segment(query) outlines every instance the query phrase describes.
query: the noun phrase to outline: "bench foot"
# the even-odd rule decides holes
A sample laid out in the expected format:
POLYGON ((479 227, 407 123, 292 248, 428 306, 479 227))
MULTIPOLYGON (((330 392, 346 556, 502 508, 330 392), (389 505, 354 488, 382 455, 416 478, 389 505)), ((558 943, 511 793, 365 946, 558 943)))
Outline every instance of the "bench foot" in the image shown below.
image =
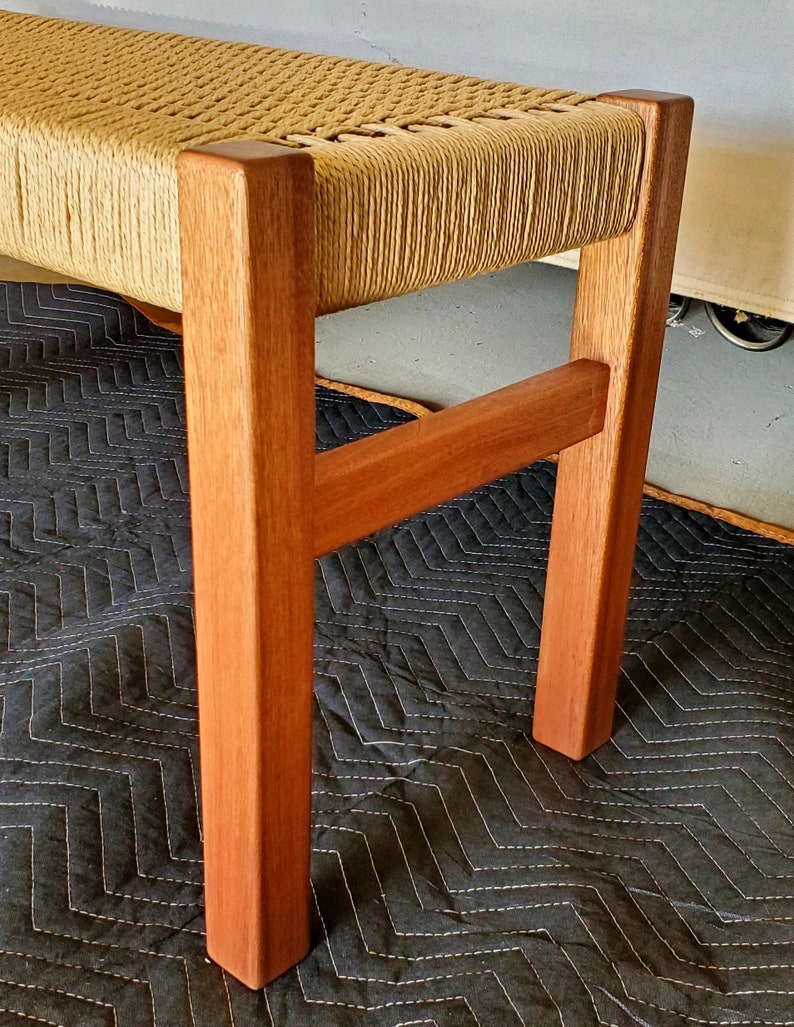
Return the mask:
POLYGON ((603 95, 598 99, 632 108, 645 120, 646 154, 638 212, 632 231, 620 237, 582 249, 570 356, 606 362, 612 368, 604 431, 560 453, 542 629, 533 730, 535 740, 578 760, 610 738, 643 483, 664 334, 692 114, 692 101, 687 97, 640 93, 603 95))
POLYGON ((260 987, 301 959, 308 952, 313 618, 314 316, 313 162, 305 152, 259 143, 229 143, 183 152, 178 160, 189 467, 191 481, 207 941, 209 955, 250 987, 260 987))

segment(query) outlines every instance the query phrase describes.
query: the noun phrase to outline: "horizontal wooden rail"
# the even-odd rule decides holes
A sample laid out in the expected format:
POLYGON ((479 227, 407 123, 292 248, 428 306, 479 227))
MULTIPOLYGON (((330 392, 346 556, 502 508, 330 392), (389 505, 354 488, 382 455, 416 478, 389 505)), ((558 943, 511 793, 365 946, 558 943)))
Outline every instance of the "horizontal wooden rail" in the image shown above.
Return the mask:
POLYGON ((321 555, 470 490, 598 433, 603 426, 609 378, 608 365, 590 360, 578 360, 478 398, 315 457, 315 554, 321 555))

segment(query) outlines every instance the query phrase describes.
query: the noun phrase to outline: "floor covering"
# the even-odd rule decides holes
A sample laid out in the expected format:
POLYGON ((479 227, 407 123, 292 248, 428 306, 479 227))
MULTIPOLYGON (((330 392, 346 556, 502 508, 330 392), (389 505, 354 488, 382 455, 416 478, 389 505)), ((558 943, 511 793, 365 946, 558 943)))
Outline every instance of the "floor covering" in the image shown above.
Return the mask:
MULTIPOLYGON (((531 715, 554 467, 540 463, 317 562, 317 594, 312 949, 306 960, 261 992, 250 992, 206 959, 204 950, 189 512, 180 341, 113 296, 84 288, 0 283, 0 1022, 84 1025, 389 1025, 641 1025, 794 1024, 794 548, 654 499, 644 503, 614 739, 578 765, 531 742, 531 715)), ((329 447, 404 421, 408 413, 318 389, 318 444, 329 447)))

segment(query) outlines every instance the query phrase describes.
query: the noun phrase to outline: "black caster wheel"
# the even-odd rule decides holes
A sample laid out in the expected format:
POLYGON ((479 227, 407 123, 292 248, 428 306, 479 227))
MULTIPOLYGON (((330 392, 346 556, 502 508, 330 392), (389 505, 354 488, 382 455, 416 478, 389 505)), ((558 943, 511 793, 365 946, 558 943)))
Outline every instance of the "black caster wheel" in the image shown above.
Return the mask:
POLYGON ((780 345, 789 338, 794 330, 794 325, 784 321, 758 314, 751 313, 728 306, 706 303, 705 307, 708 318, 719 333, 733 344, 746 350, 757 351, 770 350, 780 345))
POLYGON ((683 320, 689 309, 691 301, 689 297, 677 294, 670 294, 666 323, 668 326, 683 320))

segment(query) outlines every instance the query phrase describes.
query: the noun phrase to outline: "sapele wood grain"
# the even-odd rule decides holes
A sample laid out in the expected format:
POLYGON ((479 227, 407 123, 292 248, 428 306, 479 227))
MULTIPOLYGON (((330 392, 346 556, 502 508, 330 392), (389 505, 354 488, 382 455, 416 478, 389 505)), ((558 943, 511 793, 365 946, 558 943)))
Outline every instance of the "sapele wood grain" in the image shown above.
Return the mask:
POLYGON ((630 233, 582 249, 570 356, 606 362, 612 369, 604 431, 560 454, 542 627, 533 730, 536 740, 578 760, 610 738, 643 483, 664 334, 693 109, 691 98, 669 94, 636 92, 601 95, 598 99, 634 110, 646 125, 646 152, 637 215, 630 233))
POLYGON ((598 432, 603 424, 609 375, 606 365, 584 360, 570 363, 483 396, 317 456, 315 475, 316 495, 315 552, 321 555, 517 469, 598 432))
POLYGON ((562 447, 542 635, 534 727, 537 739, 578 759, 609 737, 643 477, 665 321, 692 106, 688 98, 649 94, 600 98, 635 110, 647 125, 646 159, 636 224, 629 234, 584 250, 574 320, 570 366, 314 460, 313 446, 314 266, 313 160, 304 152, 261 143, 227 143, 184 152, 178 159, 188 431, 193 518, 208 950, 224 967, 251 987, 259 987, 300 959, 308 949, 310 823, 313 556, 562 447), (314 508, 324 511, 315 535, 314 508))
POLYGON ((304 152, 274 145, 240 141, 183 152, 178 160, 189 466, 192 503, 207 940, 209 955, 250 987, 260 987, 303 957, 308 948, 313 617, 314 303, 313 159, 304 152))

